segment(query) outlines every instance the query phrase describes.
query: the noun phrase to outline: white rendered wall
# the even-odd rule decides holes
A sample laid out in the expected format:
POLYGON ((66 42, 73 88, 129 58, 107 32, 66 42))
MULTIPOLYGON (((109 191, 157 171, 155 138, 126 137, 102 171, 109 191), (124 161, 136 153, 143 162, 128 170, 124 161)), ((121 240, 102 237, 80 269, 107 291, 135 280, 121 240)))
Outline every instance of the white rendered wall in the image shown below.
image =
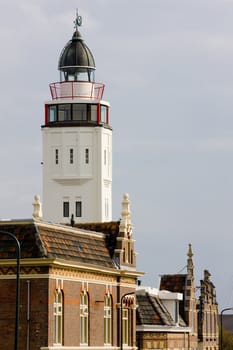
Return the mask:
POLYGON ((70 217, 72 213, 76 222, 100 222, 112 220, 112 130, 100 126, 92 127, 63 127, 59 126, 57 127, 46 127, 42 128, 43 140, 43 218, 49 221, 61 223, 70 222, 70 218, 63 218, 63 202, 67 200, 70 204, 70 217), (75 201, 82 201, 82 217, 75 217, 75 201), (73 164, 70 163, 70 149, 73 149, 73 164), (86 164, 86 149, 88 149, 89 160, 86 164), (56 152, 58 152, 58 164, 56 164, 56 152))

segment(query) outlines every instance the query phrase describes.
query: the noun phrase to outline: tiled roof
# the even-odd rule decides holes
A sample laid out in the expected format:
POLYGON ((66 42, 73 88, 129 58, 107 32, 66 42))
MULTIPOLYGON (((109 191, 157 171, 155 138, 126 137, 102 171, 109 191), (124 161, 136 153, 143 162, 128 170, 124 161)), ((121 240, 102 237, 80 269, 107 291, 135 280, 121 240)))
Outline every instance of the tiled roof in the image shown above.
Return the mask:
POLYGON ((163 275, 161 276, 160 285, 160 290, 167 290, 173 292, 185 293, 185 289, 187 276, 186 274, 176 274, 172 275, 168 274, 169 275, 163 275))
POLYGON ((76 222, 75 227, 80 228, 91 231, 100 232, 104 233, 105 234, 106 244, 109 250, 111 257, 113 256, 114 250, 116 247, 117 242, 116 239, 119 233, 119 229, 120 221, 110 221, 112 222, 88 223, 77 223, 76 222))
MULTIPOLYGON (((106 245, 106 238, 104 234, 92 232, 70 227, 45 223, 41 223, 34 221, 27 221, 29 222, 0 223, 0 230, 13 233, 18 239, 21 245, 21 255, 22 259, 31 258, 58 258, 71 261, 88 264, 97 265, 104 267, 111 268, 115 268, 108 249, 106 245)), ((0 234, 0 258, 10 259, 16 257, 16 250, 15 245, 12 239, 4 234, 0 234)))
MULTIPOLYGON (((176 326, 176 325, 170 314, 159 298, 156 296, 152 296, 147 293, 143 294, 136 294, 138 308, 137 309, 137 325, 149 325, 170 326, 176 326)), ((180 316, 180 326, 186 326, 184 322, 180 316)))

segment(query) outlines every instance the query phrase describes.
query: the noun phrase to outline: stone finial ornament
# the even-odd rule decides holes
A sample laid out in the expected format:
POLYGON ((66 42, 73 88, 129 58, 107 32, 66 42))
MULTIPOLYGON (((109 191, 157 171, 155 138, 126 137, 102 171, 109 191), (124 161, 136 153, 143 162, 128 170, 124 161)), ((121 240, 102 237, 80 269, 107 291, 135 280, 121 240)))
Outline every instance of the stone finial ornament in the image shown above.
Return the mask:
POLYGON ((126 192, 123 197, 122 206, 121 217, 120 228, 120 232, 125 234, 123 235, 125 236, 131 236, 132 232, 131 216, 130 209, 130 205, 129 196, 126 192))
POLYGON ((40 197, 39 195, 35 195, 34 198, 33 208, 34 208, 33 214, 33 218, 37 219, 41 219, 42 217, 42 205, 40 201, 40 197))

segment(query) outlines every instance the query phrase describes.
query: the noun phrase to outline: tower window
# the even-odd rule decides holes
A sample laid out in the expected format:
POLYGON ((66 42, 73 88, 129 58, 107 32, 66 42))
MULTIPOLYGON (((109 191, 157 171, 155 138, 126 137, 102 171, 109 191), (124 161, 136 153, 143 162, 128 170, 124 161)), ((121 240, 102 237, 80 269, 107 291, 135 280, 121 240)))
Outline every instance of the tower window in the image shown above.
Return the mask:
POLYGON ((104 165, 106 165, 107 161, 107 152, 105 148, 104 153, 104 165))
POLYGON ((74 162, 74 151, 72 147, 70 150, 70 164, 73 164, 74 162))
POLYGON ((90 112, 91 116, 90 117, 91 121, 97 121, 97 105, 90 105, 90 112))
POLYGON ((61 121, 67 121, 71 120, 71 105, 69 104, 62 104, 58 105, 58 120, 61 121))
POLYGON ((49 122, 53 122, 56 121, 57 115, 57 106, 55 105, 51 105, 53 106, 49 106, 48 112, 49 118, 49 122))
POLYGON ((85 104, 73 104, 73 120, 82 121, 88 120, 87 119, 87 105, 85 104))
POLYGON ((85 150, 85 163, 88 164, 89 164, 89 150, 87 147, 85 150))
POLYGON ((69 217, 69 203, 70 202, 67 201, 63 202, 63 217, 69 217))
POLYGON ((108 110, 107 106, 105 106, 101 105, 101 122, 106 123, 107 123, 108 111, 108 110))
MULTIPOLYGON (((65 103, 67 104, 63 104, 51 105, 48 106, 48 122, 62 122, 66 121, 87 122, 91 121, 92 122, 96 122, 98 119, 97 114, 98 116, 98 105, 96 104, 75 103, 73 104, 65 103)), ((101 121, 105 123, 107 122, 108 108, 107 106, 101 106, 101 121)))
POLYGON ((59 150, 57 149, 55 149, 55 164, 59 164, 59 150))
POLYGON ((76 203, 76 217, 81 217, 82 215, 82 202, 80 201, 76 201, 75 205, 76 203))
POLYGON ((109 205, 108 198, 105 198, 105 218, 108 219, 109 213, 109 205))

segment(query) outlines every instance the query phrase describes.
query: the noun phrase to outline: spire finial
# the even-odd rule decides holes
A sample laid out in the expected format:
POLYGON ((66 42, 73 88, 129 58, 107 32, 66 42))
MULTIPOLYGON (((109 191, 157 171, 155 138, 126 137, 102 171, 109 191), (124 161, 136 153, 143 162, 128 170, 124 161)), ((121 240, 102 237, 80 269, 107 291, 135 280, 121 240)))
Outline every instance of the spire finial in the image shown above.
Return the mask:
POLYGON ((75 26, 75 29, 77 32, 78 28, 79 27, 82 25, 82 18, 78 13, 78 9, 76 9, 76 17, 74 22, 75 26))
POLYGON ((188 256, 187 263, 187 269, 189 275, 190 273, 193 277, 193 271, 194 267, 193 262, 192 256, 193 258, 192 246, 190 243, 189 246, 187 256, 188 256))
POLYGON ((190 243, 189 246, 187 255, 189 259, 192 259, 193 255, 192 249, 192 245, 190 243))

